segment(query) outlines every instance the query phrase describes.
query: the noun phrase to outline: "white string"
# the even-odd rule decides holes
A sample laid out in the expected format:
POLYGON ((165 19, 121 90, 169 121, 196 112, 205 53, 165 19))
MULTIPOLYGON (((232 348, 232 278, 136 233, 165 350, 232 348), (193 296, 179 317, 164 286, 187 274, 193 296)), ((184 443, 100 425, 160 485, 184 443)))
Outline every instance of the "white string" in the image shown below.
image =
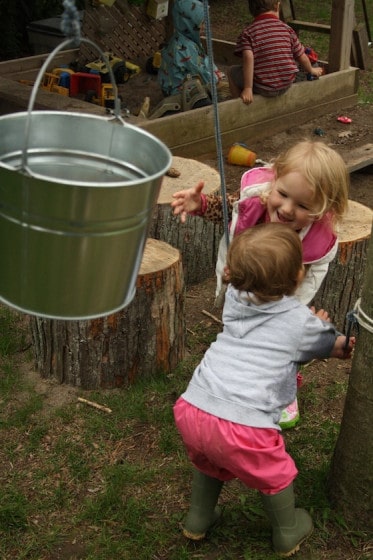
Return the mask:
POLYGON ((373 333, 373 319, 371 318, 362 310, 360 306, 361 298, 359 298, 356 303, 354 309, 356 313, 355 314, 356 319, 360 325, 370 332, 371 333, 373 333))

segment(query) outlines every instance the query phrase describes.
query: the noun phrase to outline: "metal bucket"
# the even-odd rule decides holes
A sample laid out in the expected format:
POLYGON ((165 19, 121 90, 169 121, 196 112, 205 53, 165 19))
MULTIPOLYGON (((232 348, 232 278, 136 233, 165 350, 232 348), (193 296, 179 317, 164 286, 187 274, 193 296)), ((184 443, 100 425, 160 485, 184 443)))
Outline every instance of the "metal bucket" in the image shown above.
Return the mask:
POLYGON ((63 112, 37 111, 4 115, 0 120, 0 301, 26 313, 61 319, 89 319, 117 311, 130 303, 134 295, 136 280, 141 262, 151 215, 157 200, 162 178, 171 164, 171 153, 163 143, 142 129, 94 115, 63 112), (26 123, 29 127, 27 137, 27 169, 23 168, 23 153, 26 123))

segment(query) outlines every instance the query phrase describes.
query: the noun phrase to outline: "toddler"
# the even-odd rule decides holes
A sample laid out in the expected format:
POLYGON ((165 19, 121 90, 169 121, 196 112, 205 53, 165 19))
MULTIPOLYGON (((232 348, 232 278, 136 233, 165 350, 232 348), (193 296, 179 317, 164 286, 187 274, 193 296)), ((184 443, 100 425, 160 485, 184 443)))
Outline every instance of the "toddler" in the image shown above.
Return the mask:
MULTIPOLYGON (((204 21, 203 1, 198 0, 179 0, 173 4, 173 15, 174 33, 161 52, 161 65, 158 72, 158 82, 165 97, 181 93, 183 84, 188 77, 198 77, 203 85, 208 87, 211 83, 211 75, 208 57, 202 44, 200 36, 204 21)), ((215 66, 214 71, 214 79, 218 82, 221 74, 215 66)), ((204 100, 206 105, 212 102, 204 100)))
POLYGON ((315 358, 337 357, 342 359, 350 357, 355 340, 338 334, 331 324, 322 320, 293 295, 303 279, 302 246, 299 236, 293 229, 280 223, 267 223, 248 229, 233 239, 228 251, 227 264, 224 270, 224 281, 229 282, 223 310, 223 330, 212 344, 195 370, 188 386, 174 406, 175 421, 194 469, 191 502, 183 527, 184 536, 199 541, 220 517, 220 510, 216 506, 223 483, 237 477, 247 487, 257 489, 261 494, 264 508, 272 526, 272 539, 274 550, 284 557, 292 555, 312 532, 313 526, 311 518, 305 510, 294 508, 293 482, 298 472, 293 460, 286 451, 279 425, 281 410, 294 400, 296 393, 296 375, 299 364, 315 358))

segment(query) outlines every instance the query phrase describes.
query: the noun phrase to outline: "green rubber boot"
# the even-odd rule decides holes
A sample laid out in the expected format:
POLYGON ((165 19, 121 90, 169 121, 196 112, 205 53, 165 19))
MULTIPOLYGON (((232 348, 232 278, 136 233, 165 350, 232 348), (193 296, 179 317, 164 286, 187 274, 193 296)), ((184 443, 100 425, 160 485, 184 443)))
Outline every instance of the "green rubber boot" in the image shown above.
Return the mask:
POLYGON ((221 514, 220 509, 216 505, 224 482, 215 478, 208 476, 195 469, 193 474, 191 502, 188 514, 183 525, 183 533, 186 538, 197 541, 202 539, 206 536, 206 532, 219 520, 221 514))
POLYGON ((299 549, 301 544, 313 531, 313 525, 312 520, 308 513, 303 509, 296 509, 294 506, 294 500, 293 483, 282 491, 274 495, 269 495, 261 494, 265 511, 272 525, 272 540, 274 550, 282 557, 289 557, 296 553, 299 549))

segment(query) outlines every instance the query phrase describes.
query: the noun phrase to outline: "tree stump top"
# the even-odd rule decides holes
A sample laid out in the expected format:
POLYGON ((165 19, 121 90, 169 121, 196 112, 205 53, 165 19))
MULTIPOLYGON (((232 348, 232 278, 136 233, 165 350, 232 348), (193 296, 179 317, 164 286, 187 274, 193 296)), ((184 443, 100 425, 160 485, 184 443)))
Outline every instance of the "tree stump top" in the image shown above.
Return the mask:
POLYGON ((158 240, 148 238, 145 246, 142 260, 139 272, 139 276, 157 272, 158 271, 166 269, 179 259, 179 250, 170 246, 168 243, 158 240))
POLYGON ((373 215, 373 211, 369 208, 357 202, 349 200, 348 203, 348 209, 337 229, 338 233, 338 238, 340 243, 351 242, 366 238, 370 236, 371 232, 373 215))
POLYGON ((213 168, 197 160, 174 156, 172 163, 172 168, 174 168, 181 174, 177 177, 171 177, 166 175, 163 179, 161 188, 157 203, 160 204, 169 204, 172 200, 172 196, 175 192, 195 186, 202 179, 205 183, 203 194, 210 194, 216 192, 220 187, 221 182, 219 172, 213 168))

